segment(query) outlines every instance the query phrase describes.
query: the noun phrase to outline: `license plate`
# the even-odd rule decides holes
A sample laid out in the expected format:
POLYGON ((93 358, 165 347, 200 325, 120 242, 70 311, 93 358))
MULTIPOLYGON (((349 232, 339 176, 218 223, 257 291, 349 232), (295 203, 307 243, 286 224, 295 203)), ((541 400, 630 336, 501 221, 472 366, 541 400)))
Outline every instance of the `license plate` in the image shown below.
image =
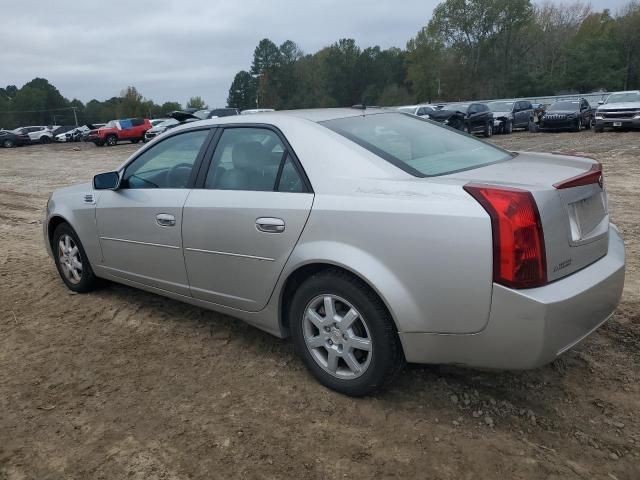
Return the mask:
POLYGON ((622 122, 614 122, 613 125, 615 127, 620 127, 622 126, 622 122))

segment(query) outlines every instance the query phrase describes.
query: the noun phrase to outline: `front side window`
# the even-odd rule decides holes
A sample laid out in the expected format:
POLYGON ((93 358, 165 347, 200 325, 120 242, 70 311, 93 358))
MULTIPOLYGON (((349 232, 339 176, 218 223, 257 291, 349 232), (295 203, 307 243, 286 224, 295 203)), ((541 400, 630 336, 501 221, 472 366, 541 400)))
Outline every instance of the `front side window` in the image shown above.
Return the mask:
POLYGON ((396 113, 381 113, 362 116, 356 116, 320 122, 324 126, 351 140, 366 149, 411 174, 419 177, 443 175, 459 171, 483 166, 512 158, 511 153, 494 146, 417 117, 412 117, 396 113))
POLYGON ((178 134, 165 139, 144 152, 126 167, 123 177, 122 187, 131 189, 150 188, 186 188, 190 178, 196 160, 210 130, 198 130, 178 134))
MULTIPOLYGON (((205 182, 205 188, 211 189, 228 190, 271 191, 277 190, 279 177, 283 175, 288 155, 285 147, 277 134, 269 129, 261 128, 226 128, 223 133, 216 148, 205 182)), ((291 183, 286 191, 295 191, 296 186, 291 183)))

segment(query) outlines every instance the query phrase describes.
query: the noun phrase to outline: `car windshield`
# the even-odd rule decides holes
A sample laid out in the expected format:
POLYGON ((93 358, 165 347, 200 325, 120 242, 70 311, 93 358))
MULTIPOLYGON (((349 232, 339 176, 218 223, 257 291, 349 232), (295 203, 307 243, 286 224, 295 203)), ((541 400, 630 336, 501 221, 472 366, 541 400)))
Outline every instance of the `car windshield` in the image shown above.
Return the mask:
POLYGON ((512 111, 514 103, 515 102, 491 102, 487 104, 491 112, 508 112, 512 111))
POLYGON ((636 92, 629 92, 625 93, 611 94, 607 99, 605 103, 608 104, 616 103, 633 102, 640 102, 640 93, 636 92))
POLYGON ((548 107, 547 111, 554 111, 579 110, 580 106, 580 101, 560 101, 562 102, 557 102, 553 104, 548 107))
POLYGON ((444 175, 458 171, 476 168, 511 158, 511 154, 497 147, 417 117, 408 116, 401 113, 381 113, 343 118, 320 122, 324 126, 347 138, 412 175, 420 177, 444 175))

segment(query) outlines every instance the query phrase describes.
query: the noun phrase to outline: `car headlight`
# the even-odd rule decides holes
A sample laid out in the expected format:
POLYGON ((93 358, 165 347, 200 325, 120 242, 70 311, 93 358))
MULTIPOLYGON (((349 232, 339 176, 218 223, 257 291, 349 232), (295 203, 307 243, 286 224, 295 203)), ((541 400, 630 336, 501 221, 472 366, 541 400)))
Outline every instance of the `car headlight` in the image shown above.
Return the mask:
POLYGON ((603 115, 598 113, 595 116, 595 118, 600 120, 604 119, 603 115))
POLYGON ((445 124, 445 125, 449 124, 449 120, 447 119, 448 120, 444 120, 443 124, 445 124))

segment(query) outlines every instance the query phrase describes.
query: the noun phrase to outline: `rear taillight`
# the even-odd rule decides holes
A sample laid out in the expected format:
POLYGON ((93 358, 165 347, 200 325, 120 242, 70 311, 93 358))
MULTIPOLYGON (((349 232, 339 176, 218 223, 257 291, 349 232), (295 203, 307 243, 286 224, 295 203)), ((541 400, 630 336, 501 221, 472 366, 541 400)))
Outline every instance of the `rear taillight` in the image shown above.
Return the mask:
POLYGON ((528 191, 512 188, 473 184, 468 184, 463 188, 478 201, 490 216, 492 225, 493 249, 493 277, 495 282, 512 288, 530 288, 540 286, 547 282, 544 237, 538 209, 532 194, 528 191))
POLYGON ((593 184, 598 183, 602 188, 603 184, 602 164, 596 162, 587 172, 557 183, 553 185, 556 189, 564 189, 593 184))

